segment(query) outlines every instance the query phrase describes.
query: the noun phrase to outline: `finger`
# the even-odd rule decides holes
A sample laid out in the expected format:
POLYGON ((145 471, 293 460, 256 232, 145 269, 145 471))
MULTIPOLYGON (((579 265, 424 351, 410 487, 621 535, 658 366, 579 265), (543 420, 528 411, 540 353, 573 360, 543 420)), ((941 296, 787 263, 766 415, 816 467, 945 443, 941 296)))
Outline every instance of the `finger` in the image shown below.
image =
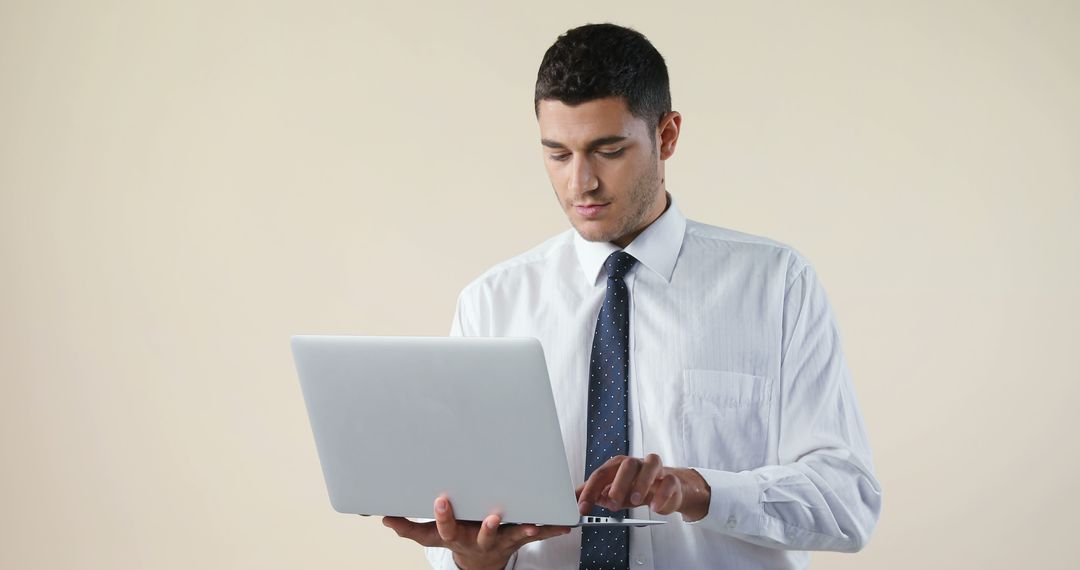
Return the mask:
POLYGON ((676 510, 681 502, 681 486, 676 476, 669 473, 663 477, 650 505, 651 510, 659 514, 670 514, 676 510))
POLYGON ((476 539, 478 547, 482 550, 487 551, 492 549, 497 544, 497 537, 501 520, 500 516, 496 514, 492 514, 485 518, 481 526, 476 539))
POLYGON ((580 499, 581 493, 584 488, 584 484, 578 486, 575 490, 575 494, 576 498, 580 499))
POLYGON ((649 503, 649 508, 658 514, 668 501, 674 491, 673 486, 675 482, 672 481, 673 478, 666 475, 656 481, 653 491, 652 497, 649 503))
POLYGON ((550 526, 520 525, 527 527, 533 527, 517 533, 511 541, 514 550, 520 549, 523 546, 528 543, 568 534, 572 531, 572 527, 558 526, 550 526))
POLYGON ((597 500, 601 491, 606 485, 610 484, 622 461, 626 460, 627 456, 617 456, 612 458, 598 468, 593 472, 585 483, 579 495, 579 512, 583 515, 587 514, 597 500))
POLYGON ((401 517, 383 517, 382 521, 384 525, 393 530, 397 533, 399 537, 410 539, 417 543, 427 547, 432 547, 443 546, 443 543, 435 527, 435 523, 416 523, 401 517))
POLYGON ((632 506, 638 506, 644 504, 647 495, 654 483, 657 476, 661 471, 662 465, 660 458, 657 454, 650 453, 645 458, 641 469, 633 485, 628 502, 632 506))
POLYGON ((538 535, 542 527, 536 525, 526 524, 520 524, 506 530, 504 537, 505 541, 513 545, 523 545, 531 538, 538 535))
POLYGON ((438 533, 444 543, 449 544, 456 541, 458 533, 458 526, 457 522, 454 518, 452 506, 446 496, 440 495, 435 501, 434 509, 435 513, 435 522, 438 533))
POLYGON ((550 526, 538 527, 538 532, 534 535, 526 537, 516 548, 520 548, 526 544, 568 534, 572 531, 572 527, 550 526))
POLYGON ((642 467, 642 460, 635 458, 627 458, 619 467, 611 484, 611 488, 608 493, 614 506, 608 508, 615 510, 622 508, 625 503, 631 489, 642 467))
POLYGON ((683 504, 683 499, 684 495, 682 483, 676 479, 673 490, 669 499, 660 509, 659 514, 670 514, 679 511, 683 504))
POLYGON ((681 510, 684 503, 684 487, 681 480, 675 479, 674 491, 668 502, 662 509, 664 514, 669 514, 681 510))
POLYGON ((606 485, 600 493, 595 502, 595 504, 599 505, 606 508, 610 505, 611 501, 609 495, 611 485, 606 485))

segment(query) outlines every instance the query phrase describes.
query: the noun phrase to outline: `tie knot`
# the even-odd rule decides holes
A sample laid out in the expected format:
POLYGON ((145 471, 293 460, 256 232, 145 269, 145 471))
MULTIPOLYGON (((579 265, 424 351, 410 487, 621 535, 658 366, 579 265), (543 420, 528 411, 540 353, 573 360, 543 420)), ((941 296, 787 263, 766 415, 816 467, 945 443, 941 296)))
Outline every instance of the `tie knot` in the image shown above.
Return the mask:
POLYGON ((633 256, 620 250, 612 253, 606 260, 604 265, 607 273, 608 278, 622 279, 629 271, 637 261, 633 256))

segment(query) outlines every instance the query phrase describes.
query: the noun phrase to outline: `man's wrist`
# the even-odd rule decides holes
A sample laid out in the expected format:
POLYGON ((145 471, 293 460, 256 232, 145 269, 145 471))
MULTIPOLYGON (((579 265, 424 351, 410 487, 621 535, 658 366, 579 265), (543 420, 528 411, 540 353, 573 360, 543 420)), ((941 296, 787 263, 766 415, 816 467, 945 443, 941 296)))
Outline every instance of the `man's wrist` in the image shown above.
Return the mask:
POLYGON ((673 470, 681 483, 683 494, 683 502, 679 511, 685 521, 690 522, 701 520, 707 516, 711 500, 711 489, 705 479, 695 470, 691 468, 678 468, 673 470))

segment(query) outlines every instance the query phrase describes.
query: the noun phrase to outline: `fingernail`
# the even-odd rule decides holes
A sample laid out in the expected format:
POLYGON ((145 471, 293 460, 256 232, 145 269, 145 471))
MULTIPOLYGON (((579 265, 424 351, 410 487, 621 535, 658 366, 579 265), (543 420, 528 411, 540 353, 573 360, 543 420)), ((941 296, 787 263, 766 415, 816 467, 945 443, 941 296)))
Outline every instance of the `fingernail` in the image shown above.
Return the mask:
POLYGON ((640 504, 642 499, 641 494, 637 492, 636 492, 632 494, 631 499, 632 503, 636 505, 640 504))
POLYGON ((498 526, 497 525, 495 521, 491 520, 486 523, 487 527, 490 529, 494 529, 498 526))
POLYGON ((446 511, 446 503, 445 499, 439 499, 436 503, 436 510, 441 513, 446 511))

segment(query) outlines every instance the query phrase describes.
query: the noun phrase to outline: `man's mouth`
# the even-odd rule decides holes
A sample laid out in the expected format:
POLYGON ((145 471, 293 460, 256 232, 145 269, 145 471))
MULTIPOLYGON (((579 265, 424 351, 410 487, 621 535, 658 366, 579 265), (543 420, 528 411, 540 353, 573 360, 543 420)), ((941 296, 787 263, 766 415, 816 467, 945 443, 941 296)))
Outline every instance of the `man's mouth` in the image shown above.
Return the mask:
POLYGON ((599 216, 610 203, 597 203, 593 204, 579 204, 574 207, 578 214, 585 218, 590 219, 599 216))

